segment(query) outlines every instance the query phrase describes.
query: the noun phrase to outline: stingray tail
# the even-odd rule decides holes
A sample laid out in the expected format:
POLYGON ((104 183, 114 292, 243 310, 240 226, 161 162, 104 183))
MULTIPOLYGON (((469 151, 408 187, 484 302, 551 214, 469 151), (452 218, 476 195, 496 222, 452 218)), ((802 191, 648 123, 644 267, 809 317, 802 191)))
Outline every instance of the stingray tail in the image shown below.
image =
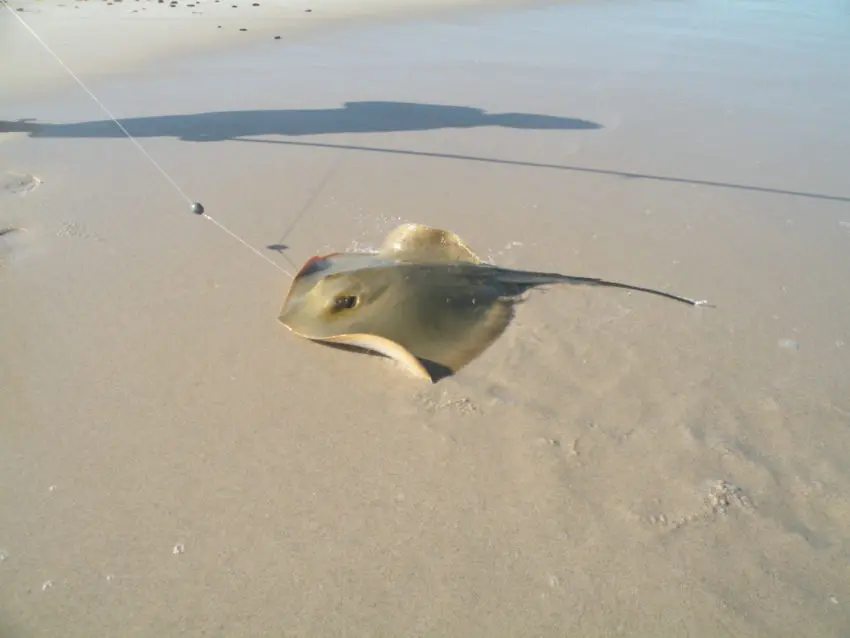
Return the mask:
POLYGON ((704 300, 695 300, 659 290, 595 278, 564 275, 557 273, 529 272, 505 269, 501 269, 499 278, 503 283, 517 285, 522 291, 536 286, 556 284, 591 285, 620 288, 653 294, 696 306, 706 306, 715 307, 704 300))

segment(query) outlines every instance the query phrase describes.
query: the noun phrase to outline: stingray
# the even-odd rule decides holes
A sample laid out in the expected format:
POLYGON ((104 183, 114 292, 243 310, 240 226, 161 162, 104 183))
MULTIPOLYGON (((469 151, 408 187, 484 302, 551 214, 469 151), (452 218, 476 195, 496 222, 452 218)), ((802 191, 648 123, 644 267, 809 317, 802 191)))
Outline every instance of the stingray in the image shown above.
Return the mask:
POLYGON ((334 253, 309 259, 295 276, 278 317, 279 321, 296 334, 310 340, 386 356, 396 360, 416 376, 435 382, 458 371, 484 352, 506 329, 513 316, 513 309, 527 291, 540 286, 563 284, 608 286, 650 293, 692 305, 705 305, 705 301, 697 301, 658 290, 594 278, 502 268, 485 262, 459 237, 448 231, 417 224, 405 224, 390 232, 378 251, 334 253))

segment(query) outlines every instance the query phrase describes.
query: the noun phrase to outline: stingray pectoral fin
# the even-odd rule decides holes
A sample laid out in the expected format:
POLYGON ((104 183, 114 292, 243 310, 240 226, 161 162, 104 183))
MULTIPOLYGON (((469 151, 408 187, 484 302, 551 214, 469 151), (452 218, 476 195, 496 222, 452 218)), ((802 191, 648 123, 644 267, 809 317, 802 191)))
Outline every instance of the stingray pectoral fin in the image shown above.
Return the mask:
POLYGON ((452 232, 419 224, 410 223, 401 225, 389 233, 385 239, 379 252, 381 256, 401 261, 421 263, 448 263, 455 262, 482 263, 482 261, 470 247, 457 235, 452 232))
POLYGON ((381 354, 398 362, 414 376, 432 381, 432 376, 421 361, 401 345, 389 339, 369 334, 345 334, 324 338, 314 338, 315 341, 334 343, 358 347, 381 354))

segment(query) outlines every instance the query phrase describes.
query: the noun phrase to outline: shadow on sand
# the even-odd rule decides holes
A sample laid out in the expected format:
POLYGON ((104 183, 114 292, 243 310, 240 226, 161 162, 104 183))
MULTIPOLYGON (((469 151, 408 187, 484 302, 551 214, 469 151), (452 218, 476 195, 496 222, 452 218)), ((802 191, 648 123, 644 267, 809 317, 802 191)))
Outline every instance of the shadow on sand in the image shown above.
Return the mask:
MULTIPOLYGON (((585 130, 603 128, 599 124, 584 120, 553 116, 517 113, 501 113, 489 114, 481 108, 397 102, 347 102, 341 108, 302 110, 265 110, 210 112, 204 113, 119 119, 120 124, 136 138, 174 137, 184 141, 207 142, 230 140, 248 136, 276 135, 297 136, 329 134, 394 132, 495 126, 518 129, 541 130, 585 130)), ((0 132, 26 132, 33 138, 117 138, 125 133, 110 120, 105 120, 64 124, 37 123, 29 119, 16 122, 0 122, 0 132)))
MULTIPOLYGON (((725 182, 569 165, 523 161, 446 153, 425 152, 360 145, 278 139, 261 139, 257 136, 275 135, 292 137, 328 134, 421 131, 452 128, 459 129, 492 126, 531 130, 591 130, 604 128, 599 124, 585 120, 564 117, 516 113, 488 113, 479 108, 402 102, 373 101, 369 102, 346 102, 340 109, 232 111, 120 119, 120 124, 132 135, 139 138, 170 137, 192 142, 236 141, 394 154, 528 167, 693 185, 844 202, 850 202, 848 196, 725 182)), ((23 132, 37 138, 120 138, 125 134, 112 120, 106 120, 61 124, 41 123, 25 119, 14 122, 0 121, 0 132, 23 132)))

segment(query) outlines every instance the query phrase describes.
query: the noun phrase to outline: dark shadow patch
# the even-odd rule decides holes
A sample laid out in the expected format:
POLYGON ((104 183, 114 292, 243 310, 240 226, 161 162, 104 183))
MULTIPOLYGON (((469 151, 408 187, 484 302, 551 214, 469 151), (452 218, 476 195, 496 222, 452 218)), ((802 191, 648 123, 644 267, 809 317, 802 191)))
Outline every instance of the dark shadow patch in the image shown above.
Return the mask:
MULTIPOLYGON (((603 128, 600 124, 586 120, 546 115, 515 113, 490 114, 479 108, 459 106, 383 101, 346 102, 341 108, 231 111, 118 119, 129 134, 136 138, 173 137, 184 141, 201 142, 225 141, 250 136, 277 135, 292 136, 419 131, 495 126, 528 130, 591 130, 603 128)), ((66 124, 34 123, 31 119, 14 122, 0 122, 0 132, 27 132, 32 138, 120 138, 126 135, 111 119, 66 124)))
MULTIPOLYGON (((549 169, 633 179, 641 179, 844 202, 850 202, 850 196, 845 196, 743 184, 588 167, 453 154, 340 144, 247 138, 266 135, 301 136, 328 134, 395 132, 497 126, 523 130, 591 130, 604 128, 600 124, 586 120, 556 116, 516 113, 486 113, 482 108, 384 101, 345 102, 342 108, 326 109, 232 111, 119 119, 120 124, 134 137, 175 137, 183 141, 208 142, 233 140, 394 154, 549 169)), ((63 124, 37 123, 31 117, 14 121, 0 121, 0 132, 26 132, 32 137, 59 138, 120 138, 125 134, 112 120, 105 120, 63 124)))
POLYGON ((425 359, 418 359, 431 377, 432 383, 436 384, 443 379, 451 376, 454 374, 451 369, 438 363, 425 359))
POLYGON ((30 136, 38 130, 39 126, 34 118, 22 118, 13 122, 0 120, 0 133, 8 133, 25 132, 30 133, 30 136))

